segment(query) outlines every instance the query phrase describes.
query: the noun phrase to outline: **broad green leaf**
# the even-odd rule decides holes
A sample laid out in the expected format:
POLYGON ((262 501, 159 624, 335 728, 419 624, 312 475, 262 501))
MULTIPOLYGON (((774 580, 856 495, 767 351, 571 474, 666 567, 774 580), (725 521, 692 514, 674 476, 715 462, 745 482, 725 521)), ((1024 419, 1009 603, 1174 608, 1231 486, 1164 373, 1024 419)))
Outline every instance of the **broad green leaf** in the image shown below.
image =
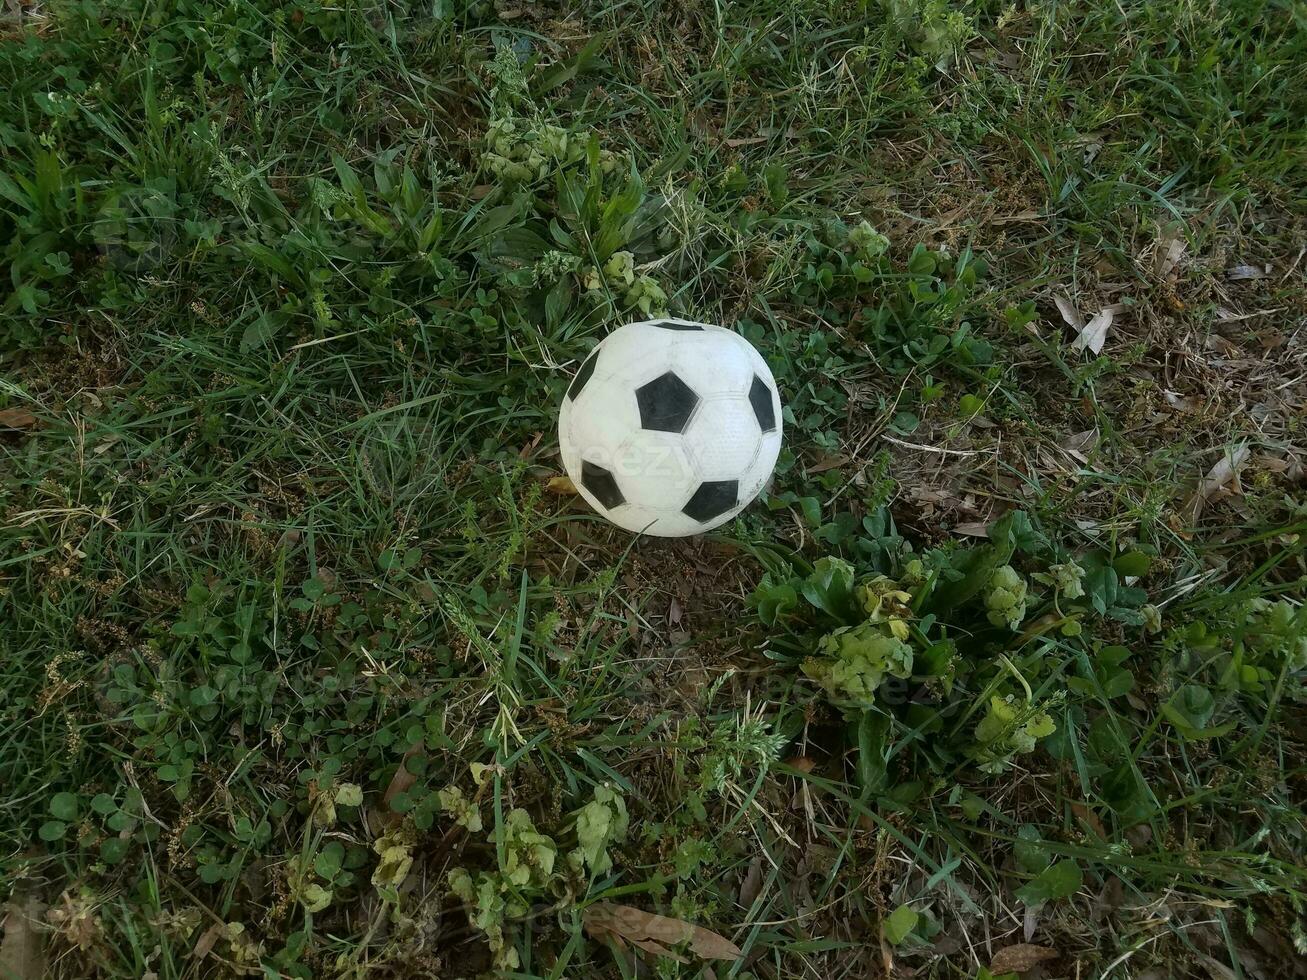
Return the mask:
POLYGON ((1043 902, 1067 897, 1076 893, 1082 885, 1082 873, 1077 863, 1069 858, 1050 866, 1017 891, 1017 897, 1028 905, 1035 905, 1043 902))
POLYGON ((39 827, 38 834, 41 839, 50 842, 63 838, 67 829, 67 825, 64 822, 56 820, 51 820, 44 823, 39 827))
POLYGON ((864 797, 880 793, 885 787, 887 780, 887 767, 885 755, 887 736, 890 724, 890 717, 873 711, 863 711, 857 723, 857 734, 859 751, 857 769, 864 797))
POLYGON ((882 927, 886 940, 893 945, 900 945, 908 935, 915 927, 919 920, 919 914, 908 905, 900 905, 891 915, 884 920, 882 927))
POLYGON ((1211 692, 1204 686, 1197 684, 1189 684, 1180 688, 1161 708, 1163 715, 1177 727, 1182 729, 1203 730, 1211 719, 1215 711, 1215 699, 1211 692))
POLYGON ((1151 557, 1139 551, 1131 551, 1117 556, 1112 563, 1114 569, 1120 576, 1140 577, 1147 573, 1151 565, 1151 557))
POLYGON ((765 584, 758 587, 753 596, 759 616, 763 623, 769 626, 775 625, 780 619, 798 606, 798 595, 793 585, 787 582, 776 585, 765 584))
POLYGON ((1025 872, 1037 875, 1047 869, 1051 861, 1051 854, 1043 844, 1041 836, 1037 827, 1031 824, 1025 824, 1018 830, 1018 837, 1013 846, 1013 855, 1018 866, 1025 872))
POLYGON ((70 822, 76 820, 78 812, 78 800, 75 794, 67 792, 59 792, 52 797, 49 804, 49 810, 52 816, 60 820, 70 822))
POLYGON ((802 594, 816 608, 841 621, 853 621, 860 617, 853 594, 854 576, 853 566, 841 559, 826 557, 817 561, 812 572, 802 583, 802 594))
POLYGON ((330 882, 341 871, 344 855, 344 845, 338 841, 331 841, 325 845, 317 855, 314 862, 314 868, 318 875, 330 882))

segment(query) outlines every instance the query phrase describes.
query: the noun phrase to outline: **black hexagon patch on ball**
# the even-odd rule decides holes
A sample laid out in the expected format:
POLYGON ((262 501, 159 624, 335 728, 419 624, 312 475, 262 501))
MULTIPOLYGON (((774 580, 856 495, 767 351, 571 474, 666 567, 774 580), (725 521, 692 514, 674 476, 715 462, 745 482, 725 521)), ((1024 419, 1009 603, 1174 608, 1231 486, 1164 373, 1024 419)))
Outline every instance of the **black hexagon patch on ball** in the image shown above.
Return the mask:
POLYGON ((650 325, 659 328, 676 331, 695 331, 702 332, 705 328, 700 324, 669 321, 655 321, 650 325))
POLYGON ((588 461, 583 461, 581 481, 584 488, 592 494, 605 508, 612 509, 624 503, 625 499, 619 488, 613 475, 609 470, 588 461))
POLYGON ((765 433, 775 431, 776 427, 776 422, 773 398, 771 390, 762 379, 755 375, 753 379, 749 394, 749 400, 759 423, 761 431, 765 433))
POLYGON ((635 390, 643 429, 679 433, 685 429, 698 403, 698 396, 674 373, 669 371, 635 390))
POLYGON ((705 523, 735 508, 738 502, 738 479, 724 481, 707 481, 703 482, 682 509, 683 513, 694 519, 705 523))
POLYGON ((596 349, 585 359, 567 390, 566 395, 568 399, 575 400, 591 377, 596 366, 600 350, 596 349))

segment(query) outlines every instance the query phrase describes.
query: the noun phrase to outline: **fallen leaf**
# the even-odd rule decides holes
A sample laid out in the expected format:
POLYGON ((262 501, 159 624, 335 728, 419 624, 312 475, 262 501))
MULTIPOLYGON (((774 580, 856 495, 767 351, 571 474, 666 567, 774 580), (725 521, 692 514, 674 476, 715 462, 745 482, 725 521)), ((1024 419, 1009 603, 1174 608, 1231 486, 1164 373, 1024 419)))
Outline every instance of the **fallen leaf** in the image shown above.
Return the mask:
POLYGON ((637 947, 658 956, 666 957, 676 962, 683 964, 689 963, 687 959, 673 952, 660 944, 650 940, 641 940, 631 939, 631 943, 637 947))
POLYGON ((986 223, 997 226, 1012 223, 1042 220, 1042 216, 1038 211, 1026 211, 1011 215, 999 216, 989 219, 986 223))
MULTIPOLYGON (((688 922, 651 913, 630 906, 608 903, 597 903, 586 909, 583 918, 584 929, 595 939, 608 935, 619 937, 652 952, 657 950, 645 945, 649 943, 670 946, 684 944, 701 958, 739 960, 743 954, 737 945, 717 934, 688 922)), ((657 955, 666 955, 665 949, 657 955)))
POLYGON ((1096 355, 1100 353, 1105 342, 1107 333, 1112 324, 1117 307, 1110 306, 1097 313, 1086 323, 1076 339, 1070 344, 1073 350, 1087 350, 1096 355))
POLYGON ((814 475, 838 468, 848 463, 850 460, 849 456, 839 455, 834 456, 826 456, 813 465, 807 468, 808 475, 814 475))
POLYGON ((0 977, 14 977, 35 980, 47 976, 43 937, 36 927, 44 912, 44 906, 34 893, 20 894, 17 888, 7 905, 3 921, 3 937, 0 941, 0 977))
MULTIPOLYGON (((1206 968, 1212 980, 1236 980, 1238 974, 1232 969, 1209 955, 1199 952, 1196 957, 1206 968)), ((1241 964, 1245 970, 1247 964, 1241 964)))
POLYGON ((725 140, 724 143, 728 148, 736 148, 745 146, 761 144, 766 142, 767 137, 758 136, 760 137, 742 138, 733 138, 725 140))
POLYGON ((739 904, 745 909, 750 909, 761 892, 763 881, 763 861, 761 857, 755 857, 751 861, 741 883, 739 891, 739 904))
POLYGON ((1042 962, 1055 958, 1059 955, 1056 949, 1025 943, 1005 947, 998 951, 993 958, 989 969, 992 974, 1019 973, 1027 971, 1042 962))
POLYGON ((1099 436, 1096 427, 1067 435, 1060 443, 1061 448, 1074 453, 1083 453, 1091 449, 1097 444, 1099 436))
POLYGON ((552 477, 547 484, 547 491, 561 495, 577 495, 578 491, 573 482, 567 475, 552 477))
POLYGON ((1182 234, 1171 232, 1159 238, 1154 256, 1154 277, 1160 280, 1164 280, 1168 278, 1182 259, 1187 247, 1186 241, 1182 234))
POLYGON ((402 820, 402 815, 394 812, 391 808, 391 803, 399 794, 407 791, 416 782, 417 776, 410 772, 406 764, 410 758, 421 753, 423 749, 423 743, 419 741, 412 744, 405 752, 383 795, 379 810, 369 814, 369 825, 378 832, 384 824, 396 824, 402 820))
POLYGON ((1226 273, 1227 279, 1231 281, 1250 280, 1269 278, 1271 274, 1271 265, 1259 266, 1240 264, 1227 269, 1226 273))
POLYGON ((543 436, 543 431, 536 431, 533 435, 532 439, 519 450, 519 459, 529 459, 539 444, 543 436))
POLYGON ((984 538, 988 538, 987 524, 984 522, 966 522, 956 525, 953 529, 953 533, 960 535, 973 537, 984 538))
POLYGON ((674 626, 681 623, 683 616, 683 609, 681 604, 677 598, 673 596, 669 603, 668 618, 669 623, 674 626))
POLYGON ((1037 928, 1037 911, 1035 906, 1027 906, 1023 918, 1023 933, 1024 937, 1027 942, 1032 938, 1037 928))
POLYGON ((1169 390, 1164 390, 1162 394, 1168 405, 1175 410, 1191 414, 1200 414, 1202 407, 1201 400, 1193 396, 1184 396, 1169 390))
POLYGON ((1195 496, 1200 505, 1209 501, 1233 483, 1237 483, 1239 473, 1251 453, 1244 444, 1233 450, 1225 453, 1212 467, 1200 483, 1195 496))
POLYGON ((46 919, 63 937, 69 943, 84 951, 89 949, 94 945, 101 934, 101 926, 90 904, 82 898, 74 899, 70 891, 65 891, 61 897, 61 906, 49 908, 46 914, 46 919))
POLYGON ((31 427, 36 422, 36 418, 31 412, 21 408, 0 409, 0 428, 22 429, 31 427))
POLYGON ((197 941, 192 954, 197 959, 203 959, 210 953, 217 941, 227 933, 227 926, 223 923, 215 923, 204 932, 197 941))
POLYGON ((1055 303, 1065 322, 1079 333, 1083 331, 1085 323, 1079 312, 1069 298, 1057 293, 1053 298, 1055 303))

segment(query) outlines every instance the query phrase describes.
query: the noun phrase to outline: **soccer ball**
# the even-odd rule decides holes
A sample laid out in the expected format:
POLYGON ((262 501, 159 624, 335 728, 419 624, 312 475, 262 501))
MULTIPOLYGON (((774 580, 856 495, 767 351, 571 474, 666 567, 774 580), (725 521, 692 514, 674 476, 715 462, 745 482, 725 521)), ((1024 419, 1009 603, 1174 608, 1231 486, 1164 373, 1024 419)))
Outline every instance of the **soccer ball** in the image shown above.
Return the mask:
POLYGON ((559 436, 563 464, 576 489, 600 514, 627 530, 668 538, 705 532, 731 519, 760 493, 772 471, 781 445, 781 406, 772 373, 758 351, 741 336, 719 326, 667 318, 624 325, 605 338, 583 362, 566 393, 560 413, 559 436))

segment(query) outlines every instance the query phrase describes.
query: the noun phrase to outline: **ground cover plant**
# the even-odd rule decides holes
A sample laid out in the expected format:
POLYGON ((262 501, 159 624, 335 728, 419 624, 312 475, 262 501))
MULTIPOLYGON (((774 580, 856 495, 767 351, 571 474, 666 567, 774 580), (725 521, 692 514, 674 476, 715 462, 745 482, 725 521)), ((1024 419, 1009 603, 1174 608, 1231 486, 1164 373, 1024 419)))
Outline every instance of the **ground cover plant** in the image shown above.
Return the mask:
POLYGON ((937 0, 560 3, 15 0, 0 16, 0 615, 0 975, 63 977, 1288 977, 1306 972, 1304 422, 1307 417, 1307 21, 1289 0, 1010 4, 937 0), (590 513, 561 478, 554 424, 562 394, 589 349, 617 324, 663 312, 729 325, 763 351, 783 394, 786 440, 772 488, 734 522, 699 540, 636 540, 590 513))

